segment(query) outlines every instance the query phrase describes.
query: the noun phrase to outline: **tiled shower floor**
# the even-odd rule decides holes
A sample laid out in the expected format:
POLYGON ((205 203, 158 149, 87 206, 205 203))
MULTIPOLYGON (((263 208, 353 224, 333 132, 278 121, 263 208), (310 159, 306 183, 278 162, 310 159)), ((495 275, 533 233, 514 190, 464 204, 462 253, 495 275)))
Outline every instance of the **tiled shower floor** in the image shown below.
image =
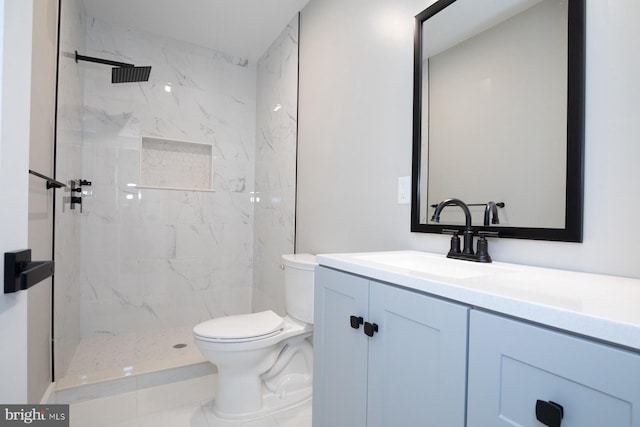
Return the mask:
POLYGON ((91 384, 125 378, 133 375, 144 374, 207 362, 196 347, 193 341, 191 327, 182 327, 163 330, 114 336, 110 335, 100 336, 82 340, 78 346, 66 374, 62 377, 56 379, 56 389, 61 390, 86 384, 91 384))

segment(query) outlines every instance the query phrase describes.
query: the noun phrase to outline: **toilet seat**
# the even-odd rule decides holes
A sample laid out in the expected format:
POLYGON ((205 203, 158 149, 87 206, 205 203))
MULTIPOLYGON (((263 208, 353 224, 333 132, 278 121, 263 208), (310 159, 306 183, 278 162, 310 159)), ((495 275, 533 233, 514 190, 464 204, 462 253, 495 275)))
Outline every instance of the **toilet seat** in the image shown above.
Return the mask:
POLYGON ((283 322, 283 327, 270 333, 258 336, 251 337, 227 339, 215 338, 199 334, 200 330, 199 325, 194 328, 194 339, 199 346, 203 346, 216 351, 237 351, 262 349, 278 343, 295 336, 299 336, 304 337, 311 334, 313 330, 313 325, 302 323, 288 317, 282 318, 283 322))
POLYGON ((280 333, 284 327, 284 319, 272 311, 268 310, 262 312, 240 315, 227 316, 213 319, 199 324, 194 328, 194 334, 198 337, 206 341, 213 342, 228 343, 252 341, 268 338, 276 335, 280 333))

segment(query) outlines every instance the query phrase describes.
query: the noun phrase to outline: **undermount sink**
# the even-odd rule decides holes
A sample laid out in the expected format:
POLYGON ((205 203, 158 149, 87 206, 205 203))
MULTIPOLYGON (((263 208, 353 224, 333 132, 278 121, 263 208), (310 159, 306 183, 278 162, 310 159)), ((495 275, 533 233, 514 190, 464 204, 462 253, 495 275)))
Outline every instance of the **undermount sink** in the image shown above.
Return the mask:
POLYGON ((354 258, 359 260, 383 265, 395 268, 404 269, 414 273, 419 273, 456 279, 460 279, 485 276, 514 271, 514 270, 490 264, 451 259, 431 254, 411 251, 405 252, 394 252, 372 253, 358 255, 354 255, 354 258))

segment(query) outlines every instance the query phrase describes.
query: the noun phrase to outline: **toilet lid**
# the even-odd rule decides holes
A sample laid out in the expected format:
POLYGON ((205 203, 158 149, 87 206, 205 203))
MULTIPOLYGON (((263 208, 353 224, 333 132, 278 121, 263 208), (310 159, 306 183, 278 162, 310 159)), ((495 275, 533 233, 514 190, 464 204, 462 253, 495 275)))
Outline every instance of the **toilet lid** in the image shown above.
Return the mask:
POLYGON ((280 331, 284 325, 284 320, 271 310, 261 312, 243 315, 239 315, 227 316, 213 319, 199 324, 194 327, 194 334, 202 337, 211 339, 232 340, 260 337, 280 331))

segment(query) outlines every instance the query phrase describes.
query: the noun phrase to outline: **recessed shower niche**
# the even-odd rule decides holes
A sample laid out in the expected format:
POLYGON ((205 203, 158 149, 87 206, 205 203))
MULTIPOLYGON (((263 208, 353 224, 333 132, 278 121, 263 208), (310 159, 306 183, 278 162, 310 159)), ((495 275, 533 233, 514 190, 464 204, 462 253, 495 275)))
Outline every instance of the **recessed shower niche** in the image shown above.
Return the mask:
POLYGON ((213 191, 213 158, 212 145, 204 143, 192 142, 151 137, 142 137, 140 151, 140 175, 139 186, 144 187, 169 189, 213 191))

